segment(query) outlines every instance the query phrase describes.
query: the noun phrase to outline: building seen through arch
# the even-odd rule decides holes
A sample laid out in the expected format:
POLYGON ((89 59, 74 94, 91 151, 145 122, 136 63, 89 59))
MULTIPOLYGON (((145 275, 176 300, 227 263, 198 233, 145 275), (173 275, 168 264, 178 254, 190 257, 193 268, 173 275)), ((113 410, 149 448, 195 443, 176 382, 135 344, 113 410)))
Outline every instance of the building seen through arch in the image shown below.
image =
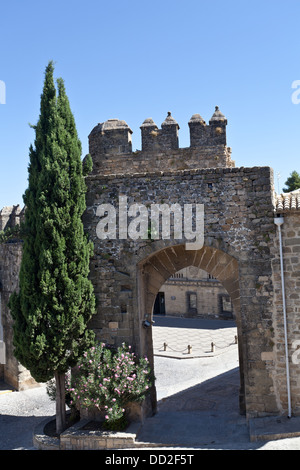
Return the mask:
POLYGON ((163 285, 158 293, 154 304, 153 311, 153 315, 161 315, 191 318, 230 319, 235 319, 232 303, 228 293, 221 283, 214 276, 199 268, 194 266, 190 266, 180 270, 170 277, 163 285))

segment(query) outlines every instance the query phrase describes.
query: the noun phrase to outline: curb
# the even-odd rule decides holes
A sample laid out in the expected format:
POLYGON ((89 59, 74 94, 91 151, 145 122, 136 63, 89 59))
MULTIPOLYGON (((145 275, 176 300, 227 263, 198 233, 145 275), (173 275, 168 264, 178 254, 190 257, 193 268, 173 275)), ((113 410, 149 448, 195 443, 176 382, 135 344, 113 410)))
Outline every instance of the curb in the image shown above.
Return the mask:
POLYGON ((34 428, 33 439, 33 443, 34 447, 38 450, 60 450, 60 439, 58 438, 48 436, 44 434, 44 429, 46 425, 47 424, 55 419, 55 415, 53 416, 45 419, 34 428))
POLYGON ((300 417, 295 417, 289 418, 285 416, 269 416, 271 417, 253 418, 249 420, 249 426, 250 440, 251 442, 262 441, 268 441, 279 440, 289 438, 300 437, 300 417))
POLYGON ((47 424, 55 419, 55 415, 45 419, 34 428, 33 439, 33 445, 36 450, 102 450, 125 449, 155 448, 163 446, 152 443, 137 441, 137 435, 142 425, 138 422, 134 422, 130 424, 126 431, 122 432, 94 431, 88 431, 81 429, 90 421, 85 419, 79 421, 75 424, 64 431, 59 438, 51 437, 44 434, 44 429, 47 424))

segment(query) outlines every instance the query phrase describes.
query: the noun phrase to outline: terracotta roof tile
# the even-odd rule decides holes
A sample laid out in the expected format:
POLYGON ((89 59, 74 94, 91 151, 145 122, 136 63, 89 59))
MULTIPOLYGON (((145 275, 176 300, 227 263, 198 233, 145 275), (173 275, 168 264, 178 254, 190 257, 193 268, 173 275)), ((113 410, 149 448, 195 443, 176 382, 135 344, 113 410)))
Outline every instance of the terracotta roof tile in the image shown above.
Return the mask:
POLYGON ((299 210, 300 212, 300 189, 288 193, 284 193, 276 196, 275 200, 276 208, 277 211, 284 211, 299 210))

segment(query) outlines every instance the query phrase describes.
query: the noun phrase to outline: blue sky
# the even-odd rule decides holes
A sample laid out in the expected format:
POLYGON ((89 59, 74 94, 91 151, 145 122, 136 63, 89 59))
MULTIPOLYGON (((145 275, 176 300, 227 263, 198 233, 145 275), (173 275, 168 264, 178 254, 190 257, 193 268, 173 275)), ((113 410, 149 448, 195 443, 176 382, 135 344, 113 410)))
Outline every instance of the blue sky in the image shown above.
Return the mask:
POLYGON ((34 131, 28 126, 37 122, 46 64, 52 59, 55 63, 55 77, 63 77, 83 148, 83 157, 88 151, 88 135, 95 125, 110 118, 124 119, 133 131, 133 150, 141 148, 139 127, 146 118, 152 117, 159 127, 170 110, 180 126, 179 137, 180 148, 189 146, 188 120, 197 112, 208 122, 217 104, 228 119, 227 142, 237 166, 271 166, 274 170, 277 190, 277 173, 281 174, 280 190, 293 169, 300 172, 300 104, 292 103, 292 83, 300 78, 300 0, 216 0, 212 1, 192 0, 154 0, 146 2, 139 0, 84 0, 54 0, 50 2, 33 0, 15 0, 1 3, 0 50, 0 80, 5 83, 6 101, 0 105, 0 147, 1 169, 0 207, 22 203, 22 196, 27 186, 28 148, 34 141, 34 131))

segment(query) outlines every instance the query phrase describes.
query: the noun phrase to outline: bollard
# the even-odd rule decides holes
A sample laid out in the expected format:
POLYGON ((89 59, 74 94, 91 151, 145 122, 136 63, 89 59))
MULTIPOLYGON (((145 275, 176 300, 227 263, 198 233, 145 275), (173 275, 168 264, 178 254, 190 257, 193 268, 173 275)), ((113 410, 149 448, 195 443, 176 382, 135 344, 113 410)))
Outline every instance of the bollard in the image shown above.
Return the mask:
POLYGON ((168 346, 166 342, 163 344, 164 350, 165 352, 167 350, 167 346, 168 346))
POLYGON ((238 338, 236 334, 235 337, 235 344, 238 344, 238 338))
POLYGON ((188 345, 188 354, 191 354, 192 350, 192 346, 190 345, 188 345))
POLYGON ((215 350, 215 346, 213 342, 211 344, 211 352, 214 352, 215 350))

